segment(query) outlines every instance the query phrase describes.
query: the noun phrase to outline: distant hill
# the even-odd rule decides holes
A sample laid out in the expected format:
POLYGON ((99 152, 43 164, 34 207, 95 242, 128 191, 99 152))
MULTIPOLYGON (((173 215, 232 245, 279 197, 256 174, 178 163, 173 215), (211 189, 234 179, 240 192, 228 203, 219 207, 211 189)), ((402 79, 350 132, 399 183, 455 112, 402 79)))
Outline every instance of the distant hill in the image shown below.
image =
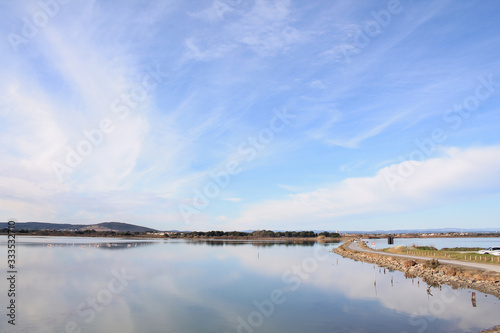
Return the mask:
MULTIPOLYGON (((93 230, 100 231, 131 232, 157 232, 157 230, 141 226, 126 223, 116 222, 105 222, 91 225, 73 224, 47 223, 43 222, 16 222, 16 229, 39 230, 75 231, 93 230)), ((8 223, 0 223, 0 229, 8 227, 8 223)))
POLYGON ((105 222, 94 225, 92 225, 101 228, 106 228, 113 231, 117 231, 124 232, 128 231, 133 232, 157 232, 158 230, 141 226, 126 223, 116 222, 105 222))

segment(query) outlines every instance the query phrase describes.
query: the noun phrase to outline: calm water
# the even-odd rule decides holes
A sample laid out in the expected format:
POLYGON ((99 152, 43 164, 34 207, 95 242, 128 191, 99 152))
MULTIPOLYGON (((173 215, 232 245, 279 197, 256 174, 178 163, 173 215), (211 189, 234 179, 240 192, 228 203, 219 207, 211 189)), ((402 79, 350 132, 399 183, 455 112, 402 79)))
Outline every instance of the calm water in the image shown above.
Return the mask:
MULTIPOLYGON (((470 290, 454 291, 449 287, 431 288, 428 295, 426 283, 416 279, 406 279, 402 273, 385 271, 373 265, 344 259, 330 251, 336 244, 290 244, 231 242, 203 242, 195 243, 163 240, 148 242, 87 238, 33 238, 19 237, 18 241, 17 324, 14 328, 7 324, 5 313, 0 322, 0 332, 246 332, 476 332, 499 323, 500 302, 497 298, 477 292, 476 308, 472 306, 470 290), (95 242, 101 242, 100 247, 95 247, 95 242)), ((2 308, 7 306, 7 280, 3 276, 0 285, 2 308)), ((6 273, 6 238, 2 236, 0 250, 4 257, 1 261, 2 272, 6 273)))
POLYGON ((460 247, 477 247, 486 248, 494 246, 500 246, 500 237, 472 237, 468 238, 394 238, 394 245, 389 245, 386 238, 378 239, 363 239, 370 247, 378 249, 400 245, 407 246, 411 246, 414 244, 418 246, 433 246, 439 249, 447 247, 447 248, 460 247))

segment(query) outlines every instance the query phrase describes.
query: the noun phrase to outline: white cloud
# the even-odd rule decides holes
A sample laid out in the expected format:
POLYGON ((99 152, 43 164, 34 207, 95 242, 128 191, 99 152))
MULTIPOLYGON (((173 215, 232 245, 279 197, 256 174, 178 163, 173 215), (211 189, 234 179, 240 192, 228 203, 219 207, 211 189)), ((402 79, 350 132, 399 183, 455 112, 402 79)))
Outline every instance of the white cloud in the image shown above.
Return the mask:
POLYGON ((222 200, 234 202, 241 202, 242 200, 241 198, 231 197, 227 198, 223 198, 222 200))
POLYGON ((198 12, 193 13, 189 13, 190 16, 211 22, 215 22, 220 21, 224 19, 225 15, 229 14, 235 11, 235 8, 231 6, 220 0, 214 0, 209 7, 205 9, 198 12))
POLYGON ((1 103, 7 106, 6 111, 0 111, 4 121, 10 126, 0 134, 0 143, 5 147, 9 147, 9 152, 17 152, 16 156, 27 169, 40 169, 46 172, 50 170, 50 162, 56 152, 60 147, 62 141, 66 140, 66 136, 57 119, 57 107, 49 100, 39 88, 27 88, 18 82, 22 79, 11 76, 7 76, 0 84, 1 93, 0 98, 1 103))
POLYGON ((248 207, 232 224, 240 229, 261 227, 276 228, 287 226, 291 229, 313 227, 352 217, 368 216, 418 210, 424 208, 439 206, 460 200, 467 200, 497 192, 500 185, 498 174, 500 170, 500 146, 482 148, 472 148, 464 150, 448 149, 443 156, 422 162, 403 162, 380 169, 374 177, 347 178, 339 183, 323 187, 314 191, 288 195, 288 199, 266 201, 248 207), (414 173, 396 186, 395 191, 391 190, 386 178, 388 172, 397 175, 402 168, 407 167, 409 163, 413 163, 415 169, 414 173))
POLYGON ((222 29, 218 29, 216 34, 206 32, 214 28, 202 29, 193 36, 186 39, 184 43, 187 49, 185 53, 185 58, 205 61, 236 53, 235 49, 248 48, 261 56, 273 56, 285 50, 291 46, 306 40, 307 33, 292 27, 293 19, 291 15, 291 2, 287 0, 279 0, 269 1, 257 0, 249 11, 243 6, 232 7, 215 0, 210 7, 197 13, 188 15, 214 23, 223 24, 222 29), (232 15, 231 19, 224 20, 228 14, 232 15))
MULTIPOLYGON (((0 172, 2 208, 11 215, 45 220, 51 218, 89 222, 105 218, 139 223, 162 228, 167 223, 174 228, 181 222, 176 203, 191 201, 195 190, 201 188, 230 161, 241 163, 241 175, 235 176, 216 205, 197 216, 191 227, 211 229, 218 216, 235 216, 242 207, 265 209, 265 205, 247 206, 247 194, 258 193, 268 198, 284 193, 275 186, 291 191, 289 201, 297 202, 290 208, 279 200, 271 201, 284 212, 271 210, 269 216, 288 214, 296 221, 304 211, 328 220, 332 216, 351 216, 363 211, 388 211, 423 191, 418 186, 432 187, 427 177, 417 184, 410 180, 398 185, 398 191, 414 185, 415 191, 398 196, 381 190, 383 177, 352 178, 311 191, 311 185, 292 186, 307 170, 304 162, 316 164, 307 176, 320 184, 326 179, 344 179, 349 171, 382 168, 379 160, 394 161, 401 146, 407 146, 426 129, 430 115, 442 125, 442 113, 456 101, 462 101, 477 84, 477 76, 499 67, 493 52, 477 52, 496 44, 497 35, 480 36, 467 54, 449 58, 450 48, 431 49, 427 36, 434 26, 424 26, 435 15, 445 14, 442 4, 434 6, 409 6, 349 64, 339 64, 335 58, 344 56, 338 46, 352 47, 355 34, 371 16, 371 9, 383 8, 387 5, 304 4, 298 1, 282 0, 233 1, 215 0, 197 4, 172 0, 146 3, 133 1, 124 6, 93 2, 70 2, 34 37, 20 47, 17 55, 9 48, 0 54, 0 172), (111 117, 116 129, 60 183, 51 168, 52 161, 65 161, 67 144, 74 149, 84 138, 83 131, 96 128, 103 117, 111 117), (168 74, 166 81, 124 120, 111 111, 112 101, 130 91, 141 80, 147 66, 155 62, 168 74), (253 159, 238 152, 238 147, 249 138, 259 134, 273 108, 293 107, 294 121, 253 159), (290 172, 277 176, 275 167, 286 160, 290 172), (389 132, 401 145, 387 146, 383 136, 389 132), (236 203, 235 193, 245 194, 245 205, 236 203), (365 140, 370 140, 370 151, 363 149, 365 140), (335 146, 361 149, 346 151, 335 146), (410 110, 398 119, 400 110, 410 110), (347 199, 339 193, 346 190, 347 199)), ((449 133, 448 145, 460 145, 472 141, 493 143, 497 104, 492 97, 457 131, 449 133)), ((12 2, 0 25, 5 34, 22 29, 22 17, 32 17, 40 4, 12 2)), ((448 191, 444 196, 451 200, 458 194, 448 191)))
MULTIPOLYGON (((137 207, 144 208, 144 203, 120 208, 113 198, 105 197, 102 202, 84 207, 87 196, 100 197, 100 192, 124 190, 123 203, 129 203, 140 194, 130 195, 126 192, 137 178, 131 177, 143 151, 144 140, 150 128, 148 114, 151 108, 150 101, 153 90, 123 120, 112 109, 113 102, 132 91, 142 80, 147 72, 145 66, 137 66, 135 54, 124 52, 129 45, 118 40, 117 33, 103 34, 97 27, 104 28, 110 32, 121 31, 126 25, 121 15, 113 19, 102 20, 104 12, 91 4, 75 4, 64 9, 81 11, 82 15, 67 22, 62 12, 20 52, 28 48, 37 51, 37 58, 28 61, 11 52, 2 55, 2 59, 14 65, 0 67, 0 117, 5 128, 0 133, 0 145, 6 148, 1 152, 2 164, 0 168, 2 211, 21 220, 49 220, 82 218, 77 222, 86 222, 93 216, 98 218, 105 216, 115 219, 106 207, 114 207, 118 218, 129 220, 121 211, 133 214, 137 212, 137 207), (111 134, 105 134, 102 140, 72 173, 65 175, 61 184, 52 168, 53 162, 66 163, 66 145, 76 150, 79 143, 87 139, 83 132, 96 129, 104 118, 112 119, 114 130, 111 134)), ((165 158, 148 165, 151 169, 155 163, 169 164, 172 160, 165 158)), ((157 196, 147 195, 146 201, 157 196)), ((136 12, 132 17, 141 18, 136 12)))
POLYGON ((291 26, 292 20, 290 16, 291 12, 291 4, 289 0, 283 0, 269 1, 257 0, 252 10, 237 24, 230 26, 230 31, 232 32, 234 40, 239 42, 245 44, 257 53, 261 55, 273 55, 291 45, 301 41, 305 38, 304 33, 296 29, 291 26))

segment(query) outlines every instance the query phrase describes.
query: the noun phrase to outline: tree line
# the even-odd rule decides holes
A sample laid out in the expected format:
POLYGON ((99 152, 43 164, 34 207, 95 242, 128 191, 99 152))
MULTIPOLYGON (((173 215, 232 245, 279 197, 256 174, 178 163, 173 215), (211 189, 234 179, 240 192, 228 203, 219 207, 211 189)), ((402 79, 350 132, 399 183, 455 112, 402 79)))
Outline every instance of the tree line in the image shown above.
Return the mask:
POLYGON ((324 231, 320 233, 316 233, 313 231, 283 231, 261 230, 251 232, 231 231, 227 232, 221 231, 207 231, 209 232, 197 231, 171 234, 168 236, 177 236, 190 238, 197 237, 205 237, 209 238, 216 237, 237 237, 260 238, 313 238, 321 236, 328 237, 340 237, 339 233, 330 232, 324 231))
MULTIPOLYGON (((314 238, 322 236, 332 238, 341 236, 337 233, 324 231, 320 233, 316 233, 313 231, 283 231, 259 230, 251 232, 235 231, 214 231, 170 232, 163 235, 159 234, 153 235, 147 232, 133 232, 97 231, 93 229, 83 230, 36 230, 18 229, 15 233, 27 235, 50 236, 75 236, 73 235, 92 237, 118 237, 123 236, 146 237, 160 237, 183 238, 314 238)), ((0 229, 0 234, 8 234, 8 229, 6 228, 0 229)))

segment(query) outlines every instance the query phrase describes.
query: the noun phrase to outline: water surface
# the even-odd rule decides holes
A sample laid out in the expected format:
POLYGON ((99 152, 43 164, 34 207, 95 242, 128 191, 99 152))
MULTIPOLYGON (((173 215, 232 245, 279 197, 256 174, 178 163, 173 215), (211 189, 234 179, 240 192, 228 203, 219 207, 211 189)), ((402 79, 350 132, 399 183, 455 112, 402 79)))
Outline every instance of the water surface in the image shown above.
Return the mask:
MULTIPOLYGON (((401 272, 391 272, 373 265, 346 259, 328 251, 339 244, 248 242, 190 242, 179 240, 134 241, 88 238, 44 238, 18 237, 17 325, 14 329, 3 319, 0 323, 1 332, 291 332, 476 332, 499 323, 500 302, 497 298, 476 292, 476 307, 471 303, 471 290, 455 291, 448 287, 430 288, 419 279, 407 279, 401 272)), ((0 250, 6 256, 6 238, 2 236, 0 250)), ((0 285, 2 296, 7 289, 6 279, 2 278, 0 285)), ((0 265, 6 272, 6 259, 0 265)), ((7 298, 1 297, 5 310, 7 298)))

